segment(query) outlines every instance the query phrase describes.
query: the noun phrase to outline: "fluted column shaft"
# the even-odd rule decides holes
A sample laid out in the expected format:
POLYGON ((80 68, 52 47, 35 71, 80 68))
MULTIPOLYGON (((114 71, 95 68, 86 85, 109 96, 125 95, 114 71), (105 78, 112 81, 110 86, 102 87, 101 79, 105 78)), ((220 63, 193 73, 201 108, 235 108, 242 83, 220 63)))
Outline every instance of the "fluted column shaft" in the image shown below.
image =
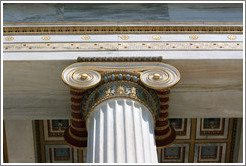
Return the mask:
POLYGON ((87 125, 88 133, 88 139, 87 162, 96 163, 157 163, 157 156, 155 140, 154 133, 154 121, 152 116, 148 109, 144 105, 137 101, 125 98, 114 98, 103 102, 96 107, 90 115, 88 121, 87 125))

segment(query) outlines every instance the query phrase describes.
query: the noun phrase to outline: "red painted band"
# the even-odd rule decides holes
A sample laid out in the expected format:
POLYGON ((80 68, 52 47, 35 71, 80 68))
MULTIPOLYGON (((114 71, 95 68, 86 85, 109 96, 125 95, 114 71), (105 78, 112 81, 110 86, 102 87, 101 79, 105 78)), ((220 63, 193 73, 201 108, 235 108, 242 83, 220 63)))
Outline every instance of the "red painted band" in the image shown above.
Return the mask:
POLYGON ((165 113, 159 113, 159 117, 161 118, 165 118, 168 117, 168 112, 163 112, 165 113))
POLYGON ((157 94, 160 95, 166 95, 170 94, 170 90, 166 91, 157 91, 157 94))
POLYGON ((85 128, 85 122, 83 121, 75 121, 71 119, 71 122, 74 127, 81 128, 85 128))
POLYGON ((158 136, 167 134, 169 132, 170 128, 168 127, 167 129, 161 130, 155 130, 155 135, 159 135, 158 136))
POLYGON ((70 126, 70 130, 72 134, 78 137, 87 137, 87 131, 86 130, 84 131, 79 131, 71 127, 70 126))
POLYGON ((160 109, 163 110, 165 110, 169 108, 169 105, 167 104, 165 105, 160 105, 160 109))
POLYGON ((157 119, 156 123, 156 127, 157 125, 159 127, 168 125, 168 119, 164 121, 158 121, 157 119))
POLYGON ((167 98, 159 98, 160 102, 166 103, 165 102, 169 101, 169 97, 165 97, 167 98))

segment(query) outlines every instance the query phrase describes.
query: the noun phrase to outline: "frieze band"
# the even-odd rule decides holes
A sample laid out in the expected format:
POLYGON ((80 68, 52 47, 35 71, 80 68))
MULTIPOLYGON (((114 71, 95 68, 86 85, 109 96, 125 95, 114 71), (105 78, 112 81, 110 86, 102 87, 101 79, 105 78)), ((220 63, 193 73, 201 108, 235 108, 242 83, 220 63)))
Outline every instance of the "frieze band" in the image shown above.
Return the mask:
POLYGON ((243 27, 241 26, 70 26, 66 27, 4 27, 3 29, 4 35, 16 35, 39 34, 138 34, 142 33, 144 34, 149 33, 149 34, 153 33, 158 34, 164 33, 166 34, 177 33, 181 34, 190 33, 194 33, 199 34, 203 33, 226 34, 226 33, 231 34, 242 34, 243 32, 243 27))
POLYGON ((243 50, 243 42, 235 42, 230 41, 226 42, 200 42, 202 41, 190 42, 149 42, 144 42, 90 42, 82 43, 78 42, 74 43, 75 42, 63 43, 7 43, 3 44, 3 50, 6 52, 18 51, 19 52, 26 51, 30 52, 35 51, 74 51, 72 50, 81 51, 79 50, 86 51, 110 51, 108 50, 115 51, 138 51, 136 50, 143 51, 148 51, 175 50, 195 50, 193 51, 200 50, 243 50))

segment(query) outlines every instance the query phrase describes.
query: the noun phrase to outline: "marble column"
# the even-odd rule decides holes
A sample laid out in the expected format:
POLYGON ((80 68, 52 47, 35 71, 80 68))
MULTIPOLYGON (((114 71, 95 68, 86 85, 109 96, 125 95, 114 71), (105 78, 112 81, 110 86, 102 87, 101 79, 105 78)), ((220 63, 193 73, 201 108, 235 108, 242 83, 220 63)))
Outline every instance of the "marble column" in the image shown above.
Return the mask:
POLYGON ((87 123, 88 135, 88 139, 87 162, 94 163, 157 163, 157 156, 154 132, 154 121, 151 113, 144 105, 137 101, 131 99, 123 98, 115 98, 104 101, 95 108, 90 115, 87 123))
POLYGON ((176 135, 174 129, 168 124, 168 115, 169 89, 180 81, 180 73, 176 68, 163 62, 161 57, 107 57, 103 58, 95 57, 78 57, 78 63, 74 63, 63 70, 62 79, 72 90, 84 92, 78 95, 72 94, 71 106, 72 110, 72 119, 78 121, 83 121, 86 123, 80 126, 71 125, 64 133, 64 137, 68 144, 79 149, 87 148, 87 162, 92 163, 158 163, 156 148, 162 148, 171 144, 174 140, 176 135), (87 137, 81 134, 87 132, 87 137))

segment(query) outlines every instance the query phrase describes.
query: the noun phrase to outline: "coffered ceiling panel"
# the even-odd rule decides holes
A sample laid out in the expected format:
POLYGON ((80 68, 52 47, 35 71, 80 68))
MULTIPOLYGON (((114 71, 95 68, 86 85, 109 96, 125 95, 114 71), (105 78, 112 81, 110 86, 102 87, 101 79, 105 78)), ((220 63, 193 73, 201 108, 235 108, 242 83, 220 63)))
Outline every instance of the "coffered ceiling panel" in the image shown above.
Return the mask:
MULTIPOLYGON (((200 118, 196 119, 184 118, 171 118, 169 120, 177 133, 176 139, 172 145, 165 148, 157 149, 158 157, 158 161, 162 163, 225 163, 233 161, 234 148, 237 122, 238 119, 226 118, 200 118)), ((41 162, 53 163, 58 162, 66 162, 70 163, 77 162, 86 162, 86 149, 78 150, 67 145, 63 137, 63 133, 66 127, 70 124, 68 120, 65 119, 61 120, 52 120, 36 121, 36 125, 37 135, 36 134, 37 144, 41 150, 37 153, 41 162)))

